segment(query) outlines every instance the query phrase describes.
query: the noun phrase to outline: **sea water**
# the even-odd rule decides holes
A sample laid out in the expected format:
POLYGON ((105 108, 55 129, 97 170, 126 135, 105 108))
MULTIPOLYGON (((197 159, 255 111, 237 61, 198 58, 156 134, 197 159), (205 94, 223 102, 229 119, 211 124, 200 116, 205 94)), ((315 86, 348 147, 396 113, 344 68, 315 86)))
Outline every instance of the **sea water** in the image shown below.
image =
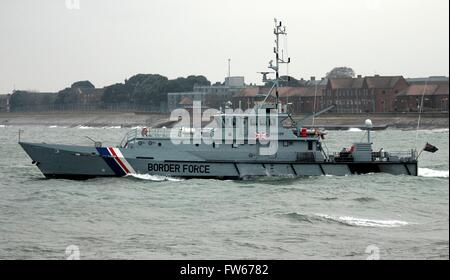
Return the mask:
MULTIPOLYGON (((74 251, 80 259, 364 259, 376 257, 382 259, 449 259, 449 130, 421 130, 416 141, 416 131, 385 130, 371 133, 375 150, 398 151, 423 146, 428 141, 440 149, 435 154, 423 153, 420 160, 418 177, 377 174, 339 177, 329 176, 294 178, 263 178, 240 181, 194 180, 136 174, 121 178, 103 178, 81 181, 45 179, 17 143, 19 128, 24 130, 21 136, 23 141, 93 145, 85 136, 101 141, 106 145, 118 144, 127 130, 119 127, 94 128, 82 126, 78 127, 36 126, 23 127, 5 126, 0 128, 0 259, 64 259, 74 251)), ((325 138, 327 148, 331 151, 338 151, 356 141, 365 141, 364 131, 356 130, 344 131, 329 131, 325 138)))

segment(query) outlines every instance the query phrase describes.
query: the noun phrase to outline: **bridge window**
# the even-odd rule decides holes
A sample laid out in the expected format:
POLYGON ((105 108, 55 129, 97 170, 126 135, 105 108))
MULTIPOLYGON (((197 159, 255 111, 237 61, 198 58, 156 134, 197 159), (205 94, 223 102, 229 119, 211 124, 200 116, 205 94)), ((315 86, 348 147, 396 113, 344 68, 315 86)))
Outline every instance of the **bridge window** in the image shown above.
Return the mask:
POLYGON ((308 143, 308 150, 311 151, 313 150, 313 142, 311 141, 306 142, 308 143))

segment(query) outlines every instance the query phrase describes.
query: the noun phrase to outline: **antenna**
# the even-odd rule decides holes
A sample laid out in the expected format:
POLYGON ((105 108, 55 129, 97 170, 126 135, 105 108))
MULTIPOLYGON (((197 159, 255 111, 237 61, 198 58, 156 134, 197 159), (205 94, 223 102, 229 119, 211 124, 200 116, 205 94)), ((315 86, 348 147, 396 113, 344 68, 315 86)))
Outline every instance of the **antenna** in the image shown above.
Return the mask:
POLYGON ((278 90, 280 78, 279 74, 280 64, 289 64, 290 60, 289 56, 285 61, 283 50, 281 50, 281 58, 280 55, 280 35, 287 36, 286 27, 282 25, 282 21, 278 21, 275 17, 274 21, 275 23, 274 33, 275 37, 275 46, 274 48, 275 60, 270 60, 268 68, 275 71, 275 79, 269 80, 266 76, 269 72, 261 72, 263 75, 263 81, 269 81, 273 82, 273 86, 264 100, 263 105, 264 103, 272 93, 273 90, 275 90, 276 98, 276 108, 279 109, 279 94, 278 90))

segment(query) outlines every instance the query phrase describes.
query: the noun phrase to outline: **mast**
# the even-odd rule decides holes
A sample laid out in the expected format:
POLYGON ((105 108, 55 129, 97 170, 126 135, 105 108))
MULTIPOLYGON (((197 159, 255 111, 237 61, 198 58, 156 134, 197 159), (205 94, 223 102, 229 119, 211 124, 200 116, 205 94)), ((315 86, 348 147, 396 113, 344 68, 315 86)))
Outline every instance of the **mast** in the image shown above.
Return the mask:
POLYGON ((263 104, 266 102, 267 98, 271 95, 273 90, 275 90, 276 98, 276 108, 279 109, 279 92, 278 90, 280 78, 279 73, 281 63, 282 64, 290 64, 290 58, 285 59, 282 54, 280 58, 280 35, 287 36, 286 27, 282 25, 282 21, 278 21, 275 17, 274 21, 275 23, 274 33, 275 37, 275 45, 274 49, 275 59, 275 64, 273 64, 273 60, 270 61, 268 68, 275 71, 275 79, 267 79, 266 76, 269 72, 260 72, 263 76, 263 81, 265 82, 270 81, 274 84, 266 97, 263 102, 263 104))

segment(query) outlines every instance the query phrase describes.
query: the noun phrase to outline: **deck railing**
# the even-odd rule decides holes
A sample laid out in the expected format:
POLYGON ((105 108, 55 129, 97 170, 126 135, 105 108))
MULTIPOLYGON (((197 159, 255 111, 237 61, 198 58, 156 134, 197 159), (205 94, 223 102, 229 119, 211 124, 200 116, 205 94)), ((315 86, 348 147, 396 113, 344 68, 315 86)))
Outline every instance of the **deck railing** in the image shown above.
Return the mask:
MULTIPOLYGON (((196 132, 195 128, 149 128, 146 134, 142 133, 142 129, 134 129, 127 132, 120 143, 120 147, 125 147, 131 143, 135 143, 136 141, 150 139, 176 139, 181 140, 192 139, 196 132)), ((213 137, 213 134, 210 129, 201 129, 200 131, 202 137, 213 137)))

